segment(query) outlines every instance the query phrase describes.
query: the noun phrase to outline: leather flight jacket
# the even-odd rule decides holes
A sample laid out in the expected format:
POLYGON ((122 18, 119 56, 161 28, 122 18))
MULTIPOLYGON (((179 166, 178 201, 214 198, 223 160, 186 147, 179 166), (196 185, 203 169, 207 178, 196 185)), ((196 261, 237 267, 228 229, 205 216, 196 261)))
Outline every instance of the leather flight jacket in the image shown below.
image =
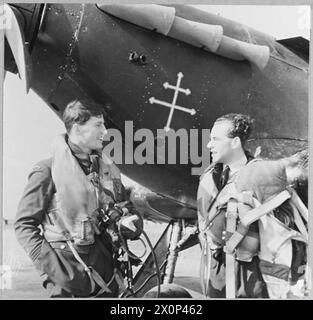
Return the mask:
POLYGON ((99 208, 111 202, 113 203, 122 201, 124 191, 121 180, 119 170, 110 159, 103 155, 99 159, 99 173, 92 172, 89 176, 84 173, 77 160, 73 155, 65 139, 64 134, 55 140, 53 147, 52 170, 51 168, 52 178, 56 188, 56 192, 51 200, 42 224, 44 236, 48 242, 61 241, 68 241, 69 239, 78 245, 89 245, 94 243, 95 239, 95 235, 101 233, 100 227, 99 208))

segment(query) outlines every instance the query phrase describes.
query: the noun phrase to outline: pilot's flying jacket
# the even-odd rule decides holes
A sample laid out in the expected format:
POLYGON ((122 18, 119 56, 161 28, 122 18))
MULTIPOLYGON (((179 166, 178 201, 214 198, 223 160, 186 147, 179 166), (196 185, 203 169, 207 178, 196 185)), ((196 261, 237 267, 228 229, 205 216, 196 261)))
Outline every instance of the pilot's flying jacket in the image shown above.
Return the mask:
MULTIPOLYGON (((202 263, 207 263, 209 267, 207 279, 202 279, 202 281, 208 281, 207 285, 206 294, 211 298, 226 298, 225 261, 225 256, 223 249, 225 244, 226 222, 225 216, 227 204, 223 199, 229 193, 234 193, 234 181, 224 181, 223 164, 216 164, 207 169, 205 173, 200 178, 200 182, 197 195, 199 238, 202 249, 202 263), (209 259, 209 263, 204 260, 209 259)), ((255 223, 250 226, 246 239, 240 245, 236 262, 236 270, 237 284, 236 297, 262 298, 267 296, 266 286, 262 278, 259 268, 259 260, 257 256, 258 248, 258 225, 255 223)), ((248 162, 254 158, 247 154, 248 162)))
MULTIPOLYGON (((284 164, 279 161, 266 161, 258 159, 248 162, 248 164, 238 171, 236 177, 231 183, 221 184, 221 166, 217 165, 202 176, 198 191, 198 211, 200 238, 203 249, 207 243, 212 255, 210 263, 210 271, 208 289, 208 296, 213 297, 222 297, 225 283, 225 251, 229 250, 231 241, 241 234, 245 234, 241 239, 237 241, 238 246, 234 252, 238 266, 236 275, 237 281, 237 297, 256 297, 285 298, 292 294, 299 295, 300 289, 292 286, 305 274, 307 233, 292 196, 290 201, 284 164), (245 225, 244 221, 256 221, 251 224, 245 224, 249 227, 247 234, 240 232, 228 237, 225 243, 226 218, 225 214, 227 210, 227 193, 236 200, 238 213, 237 231, 245 225), (285 197, 283 194, 287 194, 287 196, 255 219, 251 212, 262 212, 262 208, 266 208, 265 204, 269 207, 269 201, 276 198, 285 197)), ((294 195, 295 191, 289 191, 294 195)), ((204 254, 208 253, 203 250, 204 254)))
MULTIPOLYGON (((97 209, 109 202, 120 202, 126 200, 126 193, 121 181, 119 169, 109 160, 98 153, 94 153, 96 160, 91 162, 76 146, 67 141, 67 136, 61 135, 55 140, 53 146, 53 157, 38 163, 29 175, 28 182, 19 205, 14 225, 17 238, 36 266, 47 278, 44 284, 53 283, 54 287, 50 296, 75 296, 82 297, 91 295, 91 286, 89 277, 75 257, 70 247, 72 242, 83 264, 96 270, 105 283, 109 283, 109 291, 102 296, 116 296, 118 290, 116 281, 112 281, 114 273, 114 263, 112 247, 109 236, 98 228, 97 209)), ((99 286, 94 289, 99 291, 99 286)))

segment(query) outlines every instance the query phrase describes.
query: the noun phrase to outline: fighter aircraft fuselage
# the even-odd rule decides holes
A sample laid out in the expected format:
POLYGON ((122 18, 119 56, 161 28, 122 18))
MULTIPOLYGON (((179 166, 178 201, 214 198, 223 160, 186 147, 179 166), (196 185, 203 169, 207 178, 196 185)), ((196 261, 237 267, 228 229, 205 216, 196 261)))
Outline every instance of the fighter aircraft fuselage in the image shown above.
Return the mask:
MULTIPOLYGON (((308 63, 270 36, 220 17, 187 6, 176 6, 176 15, 195 21, 222 25, 227 36, 240 40, 268 46, 270 50, 270 59, 263 71, 246 61, 235 61, 122 20, 107 13, 94 4, 47 4, 42 12, 35 14, 34 5, 16 6, 20 11, 23 6, 30 11, 22 13, 26 20, 24 31, 31 50, 32 74, 30 86, 60 117, 67 103, 74 99, 87 97, 104 106, 108 127, 125 131, 125 122, 133 123, 133 132, 146 128, 154 134, 155 142, 153 149, 155 158, 158 150, 157 131, 168 125, 170 108, 158 103, 150 103, 155 100, 171 103, 175 92, 163 84, 177 86, 178 74, 182 74, 179 85, 182 90, 190 90, 189 94, 178 92, 175 103, 182 109, 175 109, 170 120, 170 128, 176 132, 184 128, 190 135, 190 130, 210 129, 216 118, 224 114, 234 112, 250 114, 256 120, 254 131, 246 147, 253 153, 259 145, 262 157, 281 158, 307 147, 308 117, 308 63), (195 110, 193 114, 184 109, 195 110), (36 21, 38 32, 34 26, 36 21)), ((134 145, 127 148, 128 137, 122 136, 124 145, 122 163, 118 164, 124 174, 156 193, 173 200, 178 206, 169 209, 169 203, 155 202, 156 210, 164 213, 169 210, 188 217, 196 218, 196 191, 199 177, 190 173, 194 165, 190 158, 191 138, 187 143, 187 163, 161 163, 146 164, 130 163, 124 160, 141 142, 132 140, 134 145)), ((196 144, 200 156, 206 142, 199 133, 196 144)), ((182 148, 177 142, 176 153, 178 159, 182 148)))

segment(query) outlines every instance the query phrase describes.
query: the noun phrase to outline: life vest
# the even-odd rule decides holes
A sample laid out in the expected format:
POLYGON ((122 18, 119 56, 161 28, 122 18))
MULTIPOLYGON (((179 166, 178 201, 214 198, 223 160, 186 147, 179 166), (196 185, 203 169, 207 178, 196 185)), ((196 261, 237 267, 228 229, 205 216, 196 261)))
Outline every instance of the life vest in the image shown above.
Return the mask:
MULTIPOLYGON (((245 213, 240 213, 240 209, 238 205, 239 215, 241 215, 240 223, 246 227, 258 220, 260 241, 260 249, 258 254, 260 261, 260 270, 267 286, 267 290, 270 298, 287 298, 289 294, 303 297, 305 293, 300 291, 303 289, 308 290, 309 284, 307 278, 309 276, 306 263, 306 252, 308 240, 307 224, 308 220, 308 211, 295 190, 287 186, 287 181, 284 167, 280 161, 268 161, 264 160, 253 163, 240 171, 236 187, 238 194, 236 200, 239 206, 241 202, 239 197, 248 191, 252 196, 253 203, 245 213), (288 225, 277 218, 275 214, 287 206, 290 208, 289 213, 294 221, 292 225, 288 225), (300 255, 302 255, 302 263, 294 263, 297 252, 296 246, 303 249, 300 255)), ((287 218, 287 211, 282 212, 282 218, 287 218)), ((235 242, 229 245, 231 251, 235 247, 235 242)), ((236 240, 238 244, 239 238, 236 240)))
POLYGON ((118 168, 103 154, 99 161, 99 174, 93 173, 87 176, 80 166, 77 160, 73 155, 65 139, 65 135, 60 135, 54 141, 52 147, 52 162, 51 173, 56 191, 51 200, 44 220, 42 224, 45 238, 48 242, 57 241, 66 241, 70 239, 76 244, 81 245, 88 245, 94 243, 95 239, 95 234, 99 234, 98 223, 98 211, 99 205, 111 202, 119 202, 123 200, 123 188, 118 168))
MULTIPOLYGON (((204 217, 210 218, 210 210, 217 210, 216 202, 224 205, 226 213, 216 225, 225 230, 224 241, 220 243, 225 253, 226 266, 225 277, 227 298, 235 298, 236 289, 235 260, 245 261, 240 256, 242 251, 244 256, 250 259, 252 255, 258 254, 260 261, 260 270, 267 287, 269 298, 287 298, 290 291, 297 290, 300 296, 298 287, 291 285, 291 270, 293 258, 293 241, 298 241, 307 245, 308 237, 305 223, 308 219, 308 211, 294 190, 286 187, 286 179, 284 169, 280 167, 278 162, 267 162, 259 160, 253 160, 239 171, 233 188, 224 193, 215 190, 211 175, 202 178, 198 192, 198 209, 200 239, 204 245, 201 267, 202 281, 209 281, 205 277, 206 269, 202 266, 208 263, 210 255, 205 245, 216 249, 216 233, 210 231, 215 223, 204 217), (290 203, 296 227, 295 229, 289 227, 275 217, 274 211, 287 201, 290 203), (251 227, 256 224, 258 225, 258 235, 250 237, 251 227), (259 246, 256 246, 255 238, 259 240, 259 246), (207 202, 202 200, 207 195, 207 202)), ((204 284, 203 289, 205 294, 206 289, 204 284)))
MULTIPOLYGON (((207 296, 210 268, 211 254, 214 250, 226 248, 227 241, 235 230, 238 217, 237 209, 233 208, 231 195, 236 193, 235 183, 239 174, 230 179, 222 189, 218 190, 215 182, 213 178, 213 167, 201 176, 197 195, 198 213, 198 218, 199 238, 202 249, 200 268, 200 278, 203 294, 207 296)), ((235 279, 235 260, 239 261, 248 262, 252 261, 253 257, 258 255, 259 243, 258 225, 254 224, 244 230, 245 236, 236 247, 236 252, 231 256, 232 262, 228 262, 228 266, 225 273, 231 274, 233 279, 235 279), (229 272, 229 266, 234 267, 229 272)), ((229 289, 229 285, 226 284, 226 295, 230 297, 236 297, 232 294, 228 294, 229 289)), ((245 201, 250 201, 250 198, 245 197, 245 201)), ((235 283, 232 288, 235 292, 235 283)), ((228 254, 225 259, 229 259, 228 254)))
MULTIPOLYGON (((201 178, 197 194, 198 210, 198 225, 200 233, 200 243, 205 244, 201 240, 205 237, 211 249, 222 248, 228 235, 224 234, 227 227, 226 223, 227 223, 225 214, 227 210, 227 205, 231 195, 236 192, 235 186, 236 178, 229 182, 219 191, 217 189, 213 180, 212 174, 212 170, 210 170, 201 178)), ((251 261, 254 256, 257 255, 259 244, 258 234, 254 224, 246 233, 246 238, 237 246, 236 259, 240 261, 251 261)))

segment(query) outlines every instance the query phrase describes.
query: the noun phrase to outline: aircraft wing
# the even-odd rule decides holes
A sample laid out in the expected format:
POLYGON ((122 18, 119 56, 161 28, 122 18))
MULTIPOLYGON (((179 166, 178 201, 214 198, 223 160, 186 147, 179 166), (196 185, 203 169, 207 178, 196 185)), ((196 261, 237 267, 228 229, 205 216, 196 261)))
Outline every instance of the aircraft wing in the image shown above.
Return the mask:
POLYGON ((138 211, 142 214, 145 219, 157 222, 169 222, 176 219, 186 219, 190 221, 196 223, 197 217, 197 208, 193 206, 178 201, 165 195, 155 193, 145 188, 141 187, 141 188, 136 189, 131 192, 131 200, 134 205, 138 211))
MULTIPOLYGON (((28 47, 24 42, 29 42, 33 76, 30 86, 60 118, 69 100, 88 98, 104 106, 108 128, 118 129, 123 141, 121 162, 117 164, 125 175, 150 190, 137 204, 152 214, 161 214, 164 219, 182 216, 195 217, 196 192, 199 181, 195 175, 191 175, 191 169, 201 166, 210 155, 205 154, 207 137, 200 134, 191 142, 191 132, 201 132, 211 127, 217 117, 232 112, 251 114, 257 120, 252 137, 247 143, 247 147, 252 153, 261 146, 261 157, 277 158, 289 155, 307 147, 308 79, 308 64, 296 54, 270 36, 224 18, 187 6, 153 6, 156 11, 151 10, 151 6, 140 6, 107 6, 91 4, 45 4, 43 11, 37 10, 37 4, 12 5, 24 16, 18 29, 25 37, 18 49, 12 46, 13 55, 26 58, 16 59, 21 75, 28 75, 27 51, 28 47), (166 127, 168 122, 175 133, 182 129, 186 134, 185 144, 181 148, 179 143, 168 152, 173 151, 178 162, 170 163, 166 157, 160 163, 155 160, 162 143, 156 133, 166 127), (133 154, 144 148, 144 141, 128 141, 143 128, 149 129, 152 139, 142 163, 126 162, 126 158, 133 158, 133 154), (178 95, 177 105, 172 105, 175 85, 183 77, 178 95), (131 58, 136 52, 146 59, 134 64, 131 58), (125 124, 132 121, 130 134, 125 124), (257 55, 244 56, 249 52, 257 55), (170 114, 169 107, 176 110, 170 114), (149 158, 153 163, 143 161, 149 158)), ((8 71, 8 57, 6 53, 5 66, 8 71)))

